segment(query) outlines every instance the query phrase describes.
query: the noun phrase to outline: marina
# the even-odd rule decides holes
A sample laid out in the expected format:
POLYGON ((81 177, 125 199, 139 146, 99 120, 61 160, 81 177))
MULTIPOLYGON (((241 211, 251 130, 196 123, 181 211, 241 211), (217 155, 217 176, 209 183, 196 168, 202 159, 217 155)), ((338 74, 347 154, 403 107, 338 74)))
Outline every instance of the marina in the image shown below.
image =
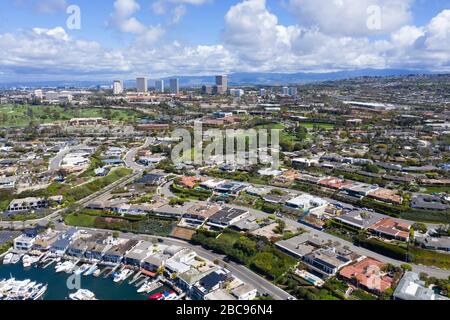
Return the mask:
MULTIPOLYGON (((8 263, 4 264, 0 264, 0 299, 6 299, 2 292, 2 287, 6 290, 12 278, 18 283, 14 286, 18 288, 11 295, 10 300, 70 300, 149 300, 150 297, 156 295, 169 295, 172 291, 170 288, 157 281, 149 279, 141 274, 136 274, 136 279, 132 277, 134 272, 128 269, 124 269, 116 274, 120 280, 114 282, 113 271, 110 276, 105 278, 100 276, 95 277, 95 274, 103 274, 103 270, 95 264, 90 265, 86 264, 76 265, 74 262, 68 261, 63 262, 53 258, 46 260, 42 257, 41 261, 35 263, 31 266, 26 268, 18 261, 14 264, 8 263), (80 290, 75 289, 70 290, 67 285, 68 280, 72 272, 80 276, 80 290), (141 287, 146 282, 154 284, 139 293, 137 292, 141 287), (130 283, 134 280, 141 280, 136 282, 130 283), (27 294, 29 289, 33 289, 27 294)), ((110 267, 108 269, 112 271, 110 267)))

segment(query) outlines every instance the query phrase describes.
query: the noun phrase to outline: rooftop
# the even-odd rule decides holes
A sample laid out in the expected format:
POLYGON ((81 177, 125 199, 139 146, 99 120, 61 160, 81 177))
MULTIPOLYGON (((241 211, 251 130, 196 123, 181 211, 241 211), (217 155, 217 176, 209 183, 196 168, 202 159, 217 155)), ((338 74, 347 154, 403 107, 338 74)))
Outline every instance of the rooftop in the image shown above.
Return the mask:
POLYGON ((335 219, 360 229, 366 229, 378 222, 378 221, 384 217, 383 215, 373 212, 366 211, 360 210, 354 210, 342 214, 342 215, 335 217, 335 219))

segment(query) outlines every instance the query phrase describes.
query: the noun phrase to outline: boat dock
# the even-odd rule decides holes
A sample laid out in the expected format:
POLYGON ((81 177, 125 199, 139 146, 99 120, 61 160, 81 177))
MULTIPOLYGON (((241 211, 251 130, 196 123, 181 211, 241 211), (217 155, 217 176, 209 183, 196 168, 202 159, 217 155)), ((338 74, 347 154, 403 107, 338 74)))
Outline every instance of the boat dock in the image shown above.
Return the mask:
POLYGON ((54 259, 50 259, 43 267, 43 269, 45 269, 49 267, 49 266, 55 262, 55 260, 54 259))
POLYGON ((133 278, 129 283, 131 285, 139 280, 139 278, 143 277, 142 276, 142 272, 140 270, 133 278))
POLYGON ((146 276, 144 279, 138 282, 137 282, 135 286, 137 287, 141 287, 147 280, 146 276))
POLYGON ((107 278, 113 274, 116 270, 120 268, 120 266, 122 265, 118 264, 112 268, 110 272, 105 275, 104 278, 107 278))

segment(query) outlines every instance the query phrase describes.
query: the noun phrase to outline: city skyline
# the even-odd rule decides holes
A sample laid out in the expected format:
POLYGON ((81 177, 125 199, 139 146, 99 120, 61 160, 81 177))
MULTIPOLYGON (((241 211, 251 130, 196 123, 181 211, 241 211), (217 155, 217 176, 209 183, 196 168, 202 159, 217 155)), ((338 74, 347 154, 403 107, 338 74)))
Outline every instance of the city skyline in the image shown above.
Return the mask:
POLYGON ((398 0, 394 1, 376 0, 352 1, 348 0, 330 1, 291 0, 282 2, 270 0, 231 0, 223 1, 185 0, 155 1, 127 0, 108 1, 100 4, 82 0, 76 1, 55 0, 33 1, 16 0, 12 1, 1 1, 0 47, 5 53, 0 60, 0 82, 16 81, 63 80, 67 79, 82 80, 90 79, 99 80, 132 79, 143 74, 158 78, 186 75, 210 75, 239 72, 324 72, 391 68, 448 73, 450 58, 449 42, 450 11, 445 1, 398 0))

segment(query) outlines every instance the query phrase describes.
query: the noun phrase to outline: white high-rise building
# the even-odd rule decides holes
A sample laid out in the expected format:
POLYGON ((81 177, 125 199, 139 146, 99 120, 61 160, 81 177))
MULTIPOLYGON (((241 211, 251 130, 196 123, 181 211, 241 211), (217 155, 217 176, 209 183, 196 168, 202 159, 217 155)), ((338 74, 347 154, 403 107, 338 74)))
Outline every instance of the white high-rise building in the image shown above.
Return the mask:
POLYGON ((42 100, 43 98, 43 91, 40 89, 36 89, 38 90, 34 90, 34 96, 37 100, 38 99, 42 100))
POLYGON ((286 95, 285 96, 289 95, 289 88, 287 87, 283 87, 282 90, 282 95, 286 95))
POLYGON ((158 80, 156 81, 155 82, 155 87, 156 91, 160 93, 164 93, 165 89, 164 84, 164 80, 158 80))
POLYGON ((113 94, 115 95, 119 95, 123 93, 124 91, 124 86, 123 81, 119 80, 115 80, 113 83, 113 94))
POLYGON ((172 94, 179 94, 179 79, 177 78, 173 79, 170 79, 170 90, 172 94))
POLYGON ((136 79, 136 85, 138 94, 139 93, 147 93, 148 91, 148 85, 147 78, 145 77, 140 77, 136 79))

